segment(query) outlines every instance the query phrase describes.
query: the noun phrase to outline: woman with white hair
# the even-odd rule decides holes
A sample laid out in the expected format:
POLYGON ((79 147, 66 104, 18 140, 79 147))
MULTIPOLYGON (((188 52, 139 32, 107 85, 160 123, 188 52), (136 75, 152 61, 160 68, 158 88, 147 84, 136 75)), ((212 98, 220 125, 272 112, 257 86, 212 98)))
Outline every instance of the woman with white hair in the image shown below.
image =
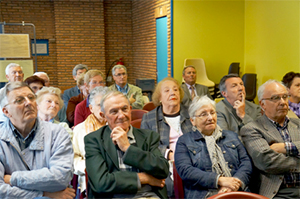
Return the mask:
POLYGON ((85 121, 75 126, 74 131, 73 143, 74 155, 74 167, 75 171, 74 172, 78 177, 78 183, 80 184, 81 192, 82 192, 86 189, 85 178, 85 154, 84 137, 91 132, 98 130, 100 128, 106 124, 106 120, 100 114, 101 109, 100 104, 101 99, 105 95, 109 88, 100 86, 99 87, 95 87, 90 93, 89 98, 89 108, 91 112, 91 113, 85 120, 85 121))
POLYGON ((252 169, 251 161, 247 154, 246 150, 235 132, 227 130, 222 130, 217 124, 217 118, 215 106, 215 102, 206 96, 200 97, 196 96, 189 108, 190 119, 193 125, 192 131, 179 137, 176 147, 175 154, 175 163, 178 173, 184 182, 185 198, 206 198, 219 193, 243 190, 247 187, 252 169))
POLYGON ((67 123, 63 122, 56 121, 54 118, 62 107, 64 106, 63 101, 60 96, 61 96, 61 91, 59 88, 51 87, 44 87, 36 93, 37 97, 36 101, 38 106, 38 115, 41 120, 50 122, 61 125, 62 126, 66 129, 70 136, 71 141, 72 140, 73 132, 69 127, 67 123))

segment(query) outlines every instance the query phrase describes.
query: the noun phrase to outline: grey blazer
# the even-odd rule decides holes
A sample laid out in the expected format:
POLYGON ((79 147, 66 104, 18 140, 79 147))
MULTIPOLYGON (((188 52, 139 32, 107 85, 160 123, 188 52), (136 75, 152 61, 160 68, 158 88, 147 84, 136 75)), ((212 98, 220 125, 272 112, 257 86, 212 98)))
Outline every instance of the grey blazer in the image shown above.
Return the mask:
MULTIPOLYGON (((182 82, 181 87, 182 88, 184 92, 184 96, 181 103, 182 103, 183 107, 184 106, 187 110, 192 102, 192 99, 190 93, 190 92, 186 84, 182 82)), ((212 98, 209 92, 208 87, 207 87, 203 85, 197 84, 195 84, 196 90, 197 95, 200 96, 207 95, 211 100, 212 98)))
MULTIPOLYGON (((278 191, 281 185, 285 173, 300 172, 300 157, 291 156, 273 151, 269 146, 273 143, 282 143, 284 142, 279 132, 275 126, 271 122, 265 114, 254 122, 249 123, 242 128, 240 132, 243 141, 247 150, 253 161, 255 166, 259 169, 260 173, 261 185, 259 190, 259 194, 263 195, 269 198, 273 198, 278 191)), ((288 124, 288 130, 291 137, 292 141, 300 152, 300 119, 290 118, 290 122, 288 124)))
POLYGON ((245 115, 243 120, 242 120, 237 116, 236 111, 232 106, 226 99, 223 100, 216 104, 217 118, 217 124, 224 130, 229 130, 235 132, 240 136, 239 132, 240 132, 241 127, 248 123, 253 121, 260 117, 261 115, 261 111, 260 106, 248 101, 245 101, 245 115))

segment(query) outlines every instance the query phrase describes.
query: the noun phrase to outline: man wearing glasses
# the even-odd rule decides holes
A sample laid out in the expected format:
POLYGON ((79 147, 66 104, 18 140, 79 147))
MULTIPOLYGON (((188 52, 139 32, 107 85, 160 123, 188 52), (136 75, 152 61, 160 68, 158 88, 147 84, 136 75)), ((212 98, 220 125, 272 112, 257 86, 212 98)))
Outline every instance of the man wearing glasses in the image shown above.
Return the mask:
POLYGON ((29 88, 27 84, 20 82, 10 82, 4 88, 3 92, 1 92, 0 101, 3 112, 7 118, 4 122, 0 124, 0 198, 34 198, 38 197, 59 198, 74 198, 75 192, 72 188, 67 188, 73 174, 73 151, 71 141, 68 134, 64 128, 58 125, 53 124, 50 122, 44 122, 37 118, 37 110, 36 97, 33 91, 29 88))
POLYGON ((125 66, 123 65, 115 65, 112 69, 112 73, 115 84, 111 85, 109 88, 110 90, 115 91, 119 91, 124 94, 128 98, 133 109, 142 109, 144 105, 143 97, 142 94, 142 90, 138 87, 131 84, 127 83, 127 70, 125 66))
POLYGON ((237 133, 240 137, 239 133, 242 126, 256 119, 261 116, 261 111, 259 106, 253 103, 246 100, 245 99, 246 94, 244 85, 242 79, 236 74, 228 74, 223 77, 220 81, 219 86, 220 91, 222 95, 225 99, 216 104, 217 116, 217 124, 224 130, 230 130, 237 133))
POLYGON ((259 194, 263 195, 269 198, 300 198, 300 120, 297 118, 288 118, 287 115, 289 107, 288 104, 288 93, 285 86, 282 83, 275 80, 267 80, 258 90, 258 97, 260 105, 265 114, 258 119, 246 125, 242 128, 240 133, 245 146, 255 165, 258 169, 260 174, 261 184, 259 190, 259 194))

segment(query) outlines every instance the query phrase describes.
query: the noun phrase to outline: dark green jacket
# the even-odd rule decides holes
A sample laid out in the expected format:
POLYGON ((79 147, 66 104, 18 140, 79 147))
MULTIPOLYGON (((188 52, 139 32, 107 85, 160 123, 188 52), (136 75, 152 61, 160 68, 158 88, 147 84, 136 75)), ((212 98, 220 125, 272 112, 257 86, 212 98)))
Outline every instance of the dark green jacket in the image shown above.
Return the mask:
MULTIPOLYGON (((138 178, 137 173, 128 171, 120 171, 118 160, 117 150, 110 137, 111 131, 107 125, 98 130, 89 134, 84 138, 86 155, 86 168, 88 175, 89 185, 92 191, 89 194, 89 199, 92 193, 94 198, 109 198, 113 197, 113 194, 132 194, 138 191, 138 178)), ((132 166, 159 179, 165 179, 169 173, 169 167, 168 162, 161 154, 158 148, 160 139, 159 134, 153 131, 133 128, 133 132, 136 142, 136 146, 131 145, 127 150, 126 155, 123 160, 124 163, 132 166)), ((153 191, 161 198, 167 198, 167 193, 166 188, 153 187, 153 191)))

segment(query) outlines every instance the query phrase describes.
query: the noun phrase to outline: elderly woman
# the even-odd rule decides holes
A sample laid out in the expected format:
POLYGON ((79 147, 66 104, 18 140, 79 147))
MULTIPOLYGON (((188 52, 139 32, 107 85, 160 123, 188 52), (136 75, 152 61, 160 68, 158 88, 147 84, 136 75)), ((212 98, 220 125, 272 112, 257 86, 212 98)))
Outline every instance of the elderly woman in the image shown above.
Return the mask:
POLYGON ((215 106, 215 102, 210 99, 206 96, 201 97, 195 97, 189 109, 190 119, 193 125, 193 129, 188 133, 179 138, 176 146, 175 157, 175 163, 178 173, 184 182, 185 198, 207 198, 221 192, 227 192, 243 190, 247 187, 252 169, 251 161, 247 154, 246 150, 235 132, 220 129, 220 128, 217 124, 217 116, 215 106))
POLYGON ((289 107, 291 111, 289 111, 288 116, 291 117, 296 117, 300 118, 300 73, 289 72, 283 77, 282 81, 285 86, 286 86, 290 96, 289 99, 289 107))
POLYGON ((24 82, 28 84, 28 86, 35 92, 33 93, 37 93, 40 90, 45 86, 45 81, 41 78, 35 75, 34 75, 32 76, 31 76, 27 78, 26 78, 24 82))
POLYGON ((64 122, 59 122, 54 119, 61 107, 63 107, 63 101, 60 96, 61 96, 61 91, 59 88, 51 87, 44 87, 36 93, 37 97, 36 101, 38 106, 38 115, 41 120, 50 122, 58 124, 62 126, 66 129, 69 134, 72 140, 73 132, 69 127, 68 124, 64 122))
POLYGON ((106 122, 105 118, 100 115, 100 109, 101 111, 100 102, 102 98, 108 90, 108 89, 109 88, 100 86, 95 88, 91 91, 91 92, 89 96, 89 103, 90 101, 89 107, 91 114, 87 117, 85 121, 75 126, 74 131, 73 143, 74 155, 74 169, 76 170, 73 172, 79 176, 78 180, 81 188, 81 192, 82 192, 86 189, 85 178, 85 155, 84 136, 90 133, 91 132, 98 130, 98 129, 106 124, 106 122))
MULTIPOLYGON (((160 144, 159 148, 166 159, 170 160, 172 162, 174 159, 175 146, 177 141, 180 136, 191 131, 192 127, 187 110, 180 104, 183 97, 184 93, 178 82, 174 79, 170 77, 166 77, 161 81, 157 84, 152 97, 153 102, 157 107, 153 110, 143 115, 141 126, 142 129, 150 129, 159 133, 160 135, 160 144)), ((171 197, 173 196, 173 184, 168 177, 166 183, 168 191, 168 196, 171 197)))

